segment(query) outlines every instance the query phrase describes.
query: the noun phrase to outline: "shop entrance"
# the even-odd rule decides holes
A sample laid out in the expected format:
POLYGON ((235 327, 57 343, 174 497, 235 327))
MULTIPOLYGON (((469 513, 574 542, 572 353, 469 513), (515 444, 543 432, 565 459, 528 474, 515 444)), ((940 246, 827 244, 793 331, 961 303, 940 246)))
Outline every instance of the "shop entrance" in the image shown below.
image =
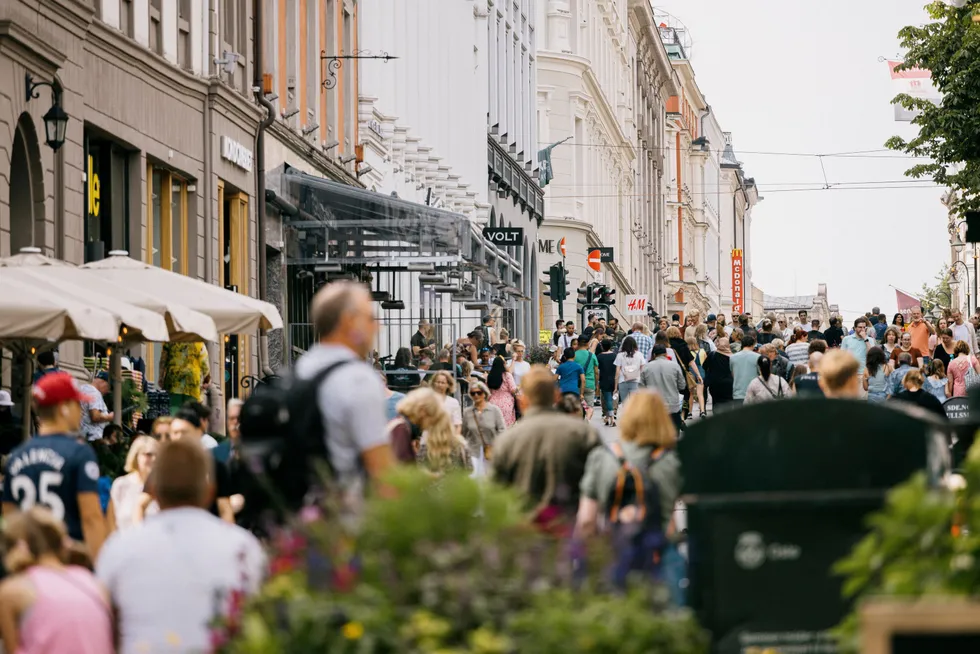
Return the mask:
MULTIPOLYGON (((248 296, 250 275, 248 195, 219 180, 218 193, 219 218, 218 223, 218 236, 221 247, 221 261, 219 267, 219 286, 248 296)), ((249 374, 252 336, 244 334, 225 334, 220 347, 220 359, 223 363, 223 392, 226 399, 241 397, 244 390, 243 381, 249 374)))

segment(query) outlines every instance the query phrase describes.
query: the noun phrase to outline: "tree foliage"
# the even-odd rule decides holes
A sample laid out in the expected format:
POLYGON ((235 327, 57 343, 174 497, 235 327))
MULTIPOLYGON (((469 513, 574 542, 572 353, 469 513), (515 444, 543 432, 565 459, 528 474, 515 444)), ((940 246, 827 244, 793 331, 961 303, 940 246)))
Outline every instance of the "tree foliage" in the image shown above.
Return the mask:
POLYGON ((937 307, 941 310, 951 309, 952 295, 950 285, 950 273, 948 265, 944 264, 941 270, 936 276, 936 283, 932 285, 923 283, 922 288, 919 294, 921 305, 924 313, 927 314, 937 307))
POLYGON ((922 68, 931 71, 933 82, 943 98, 938 106, 927 100, 904 94, 897 96, 893 101, 908 109, 922 112, 911 122, 919 128, 918 136, 908 140, 895 136, 886 142, 885 147, 932 160, 912 166, 905 174, 914 178, 932 178, 937 184, 958 190, 959 199, 952 211, 957 213, 980 209, 980 24, 973 21, 974 14, 980 11, 980 0, 968 0, 963 7, 957 8, 940 1, 933 1, 925 7, 931 21, 924 25, 904 27, 899 33, 901 45, 907 52, 903 63, 898 69, 922 68))

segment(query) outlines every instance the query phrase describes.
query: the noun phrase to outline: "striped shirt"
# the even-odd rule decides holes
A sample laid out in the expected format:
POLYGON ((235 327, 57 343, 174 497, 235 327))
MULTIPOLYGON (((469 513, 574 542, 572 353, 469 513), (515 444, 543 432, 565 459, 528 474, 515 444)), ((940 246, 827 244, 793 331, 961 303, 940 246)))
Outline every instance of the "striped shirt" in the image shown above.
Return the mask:
POLYGON ((808 362, 809 350, 809 344, 804 341, 789 345, 786 349, 786 354, 793 366, 800 365, 806 366, 808 362))

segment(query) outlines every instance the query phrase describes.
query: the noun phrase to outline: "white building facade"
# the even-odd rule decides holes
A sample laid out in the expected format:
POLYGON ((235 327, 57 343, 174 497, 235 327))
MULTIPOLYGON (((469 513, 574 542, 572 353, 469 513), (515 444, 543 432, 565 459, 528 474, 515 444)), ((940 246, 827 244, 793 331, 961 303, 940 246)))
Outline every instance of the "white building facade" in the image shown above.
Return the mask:
POLYGON ((360 182, 375 192, 466 216, 478 236, 484 227, 510 227, 524 230, 520 244, 494 248, 483 245, 462 281, 463 293, 438 293, 419 280, 420 271, 403 271, 380 285, 405 302, 405 310, 384 312, 382 342, 406 343, 420 317, 446 325, 440 340, 461 336, 478 324, 482 315, 490 312, 515 337, 535 339, 539 313, 529 300, 534 290, 537 229, 543 217, 543 195, 535 181, 537 128, 533 116, 535 61, 535 0, 482 0, 449 2, 360 0, 357 50, 366 55, 391 54, 397 60, 359 62, 359 108, 360 182))
MULTIPOLYGON (((636 48, 631 45, 628 0, 597 3, 584 0, 544 0, 538 6, 537 96, 539 139, 541 147, 568 139, 550 153, 554 176, 546 190, 546 215, 538 245, 540 271, 564 259, 568 272, 569 295, 562 307, 565 320, 582 321, 576 310, 576 287, 597 281, 616 289, 619 298, 638 290, 634 276, 643 263, 636 260, 636 239, 632 231, 637 183, 635 174, 637 131, 634 120, 636 48), (612 261, 602 262, 598 273, 587 265, 588 252, 601 247, 613 249, 612 261)), ((556 303, 541 297, 542 325, 551 330, 558 313, 556 303)), ((613 315, 621 316, 622 305, 613 308, 613 315)))

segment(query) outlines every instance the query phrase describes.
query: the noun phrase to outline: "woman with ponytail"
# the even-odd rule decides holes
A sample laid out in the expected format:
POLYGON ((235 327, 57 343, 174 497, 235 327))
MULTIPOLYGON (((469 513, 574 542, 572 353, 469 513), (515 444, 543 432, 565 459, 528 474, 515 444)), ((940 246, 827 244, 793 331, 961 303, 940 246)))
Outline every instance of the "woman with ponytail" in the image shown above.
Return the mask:
POLYGON ((452 470, 469 470, 471 466, 468 454, 466 441, 456 431, 451 422, 449 414, 445 409, 444 400, 432 390, 424 388, 410 392, 397 406, 399 413, 423 430, 417 455, 418 464, 431 472, 442 473, 452 470))
POLYGON ((78 552, 72 552, 64 527, 47 509, 36 507, 26 512, 13 515, 6 521, 2 536, 4 565, 9 575, 0 585, 0 632, 6 652, 18 654, 97 654, 114 652, 112 616, 108 594, 87 568, 69 564, 78 559, 78 552))
POLYGON ((767 356, 760 356, 757 363, 759 374, 755 379, 751 381, 746 391, 745 404, 755 403, 790 397, 793 392, 786 381, 778 375, 772 374, 771 367, 771 362, 767 356))

